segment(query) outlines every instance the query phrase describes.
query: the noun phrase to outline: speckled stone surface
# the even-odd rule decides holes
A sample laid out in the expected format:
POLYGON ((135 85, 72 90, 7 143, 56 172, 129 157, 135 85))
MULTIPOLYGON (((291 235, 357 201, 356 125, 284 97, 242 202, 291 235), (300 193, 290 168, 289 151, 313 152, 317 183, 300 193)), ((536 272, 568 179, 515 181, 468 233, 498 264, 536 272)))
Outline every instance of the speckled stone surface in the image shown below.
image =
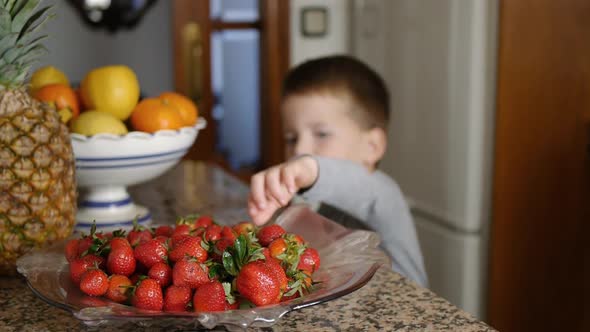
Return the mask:
MULTIPOLYGON (((426 289, 420 287, 387 268, 381 268, 365 286, 354 292, 334 300, 288 313, 275 326, 259 331, 494 331, 494 329, 426 289)), ((155 221, 171 220, 178 215, 196 211, 220 214, 222 206, 226 218, 234 220, 243 216, 246 196, 248 191, 246 186, 217 168, 207 166, 201 163, 184 162, 165 175, 149 183, 132 188, 131 193, 136 202, 149 206, 155 221)), ((30 290, 22 277, 0 277, 0 331, 73 331, 86 330, 109 331, 161 331, 157 328, 143 328, 131 323, 122 326, 93 328, 87 327, 66 311, 50 305, 39 298, 30 290)))

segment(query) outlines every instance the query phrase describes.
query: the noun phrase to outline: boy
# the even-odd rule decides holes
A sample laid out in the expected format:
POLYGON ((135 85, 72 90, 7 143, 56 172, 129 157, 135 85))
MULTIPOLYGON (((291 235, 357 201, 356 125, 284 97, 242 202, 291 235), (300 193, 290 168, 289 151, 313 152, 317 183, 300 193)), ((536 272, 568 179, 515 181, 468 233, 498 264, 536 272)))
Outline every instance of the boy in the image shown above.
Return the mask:
POLYGON ((388 176, 377 169, 377 164, 386 151, 389 110, 389 94, 382 79, 366 65, 353 58, 345 56, 333 56, 308 61, 293 69, 288 75, 284 83, 281 109, 286 143, 286 162, 260 172, 252 177, 248 209, 254 223, 260 225, 268 221, 277 209, 288 204, 298 191, 307 202, 324 202, 335 206, 364 221, 368 227, 376 231, 382 238, 382 248, 392 257, 393 269, 423 286, 428 284, 415 230, 408 208, 397 184, 388 176))

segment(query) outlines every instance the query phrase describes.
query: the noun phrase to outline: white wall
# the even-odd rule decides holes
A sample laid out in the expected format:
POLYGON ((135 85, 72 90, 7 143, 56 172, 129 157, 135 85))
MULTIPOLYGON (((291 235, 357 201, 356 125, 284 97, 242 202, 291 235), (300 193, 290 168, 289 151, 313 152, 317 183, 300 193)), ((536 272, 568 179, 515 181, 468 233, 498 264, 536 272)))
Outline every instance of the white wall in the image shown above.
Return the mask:
POLYGON ((292 66, 296 65, 305 60, 326 55, 337 54, 345 54, 350 52, 350 0, 291 0, 290 7, 290 27, 291 31, 290 60, 292 66), (328 23, 326 36, 318 37, 306 37, 301 34, 301 10, 306 7, 323 7, 327 9, 328 13, 328 23))
POLYGON ((42 59, 33 69, 49 64, 61 69, 67 74, 71 82, 80 82, 87 71, 99 66, 114 64, 123 64, 129 66, 136 72, 144 95, 153 95, 173 88, 173 69, 171 15, 171 1, 161 0, 156 2, 133 30, 124 29, 118 30, 115 34, 111 34, 105 30, 94 30, 87 26, 73 7, 64 0, 50 0, 45 3, 53 3, 56 17, 45 25, 45 33, 49 35, 44 44, 49 50, 49 54, 42 59))

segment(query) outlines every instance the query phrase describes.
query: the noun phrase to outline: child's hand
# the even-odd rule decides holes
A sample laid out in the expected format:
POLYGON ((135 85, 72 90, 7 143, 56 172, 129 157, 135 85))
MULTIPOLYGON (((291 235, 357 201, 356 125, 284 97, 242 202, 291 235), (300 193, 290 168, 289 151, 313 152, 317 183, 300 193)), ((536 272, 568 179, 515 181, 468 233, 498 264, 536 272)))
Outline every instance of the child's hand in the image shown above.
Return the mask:
POLYGON ((276 210, 283 206, 287 205, 299 189, 309 187, 316 181, 318 174, 318 165, 315 159, 310 156, 301 156, 260 172, 254 175, 251 180, 251 191, 248 204, 248 211, 253 221, 257 225, 261 225, 267 222, 272 216, 276 210))

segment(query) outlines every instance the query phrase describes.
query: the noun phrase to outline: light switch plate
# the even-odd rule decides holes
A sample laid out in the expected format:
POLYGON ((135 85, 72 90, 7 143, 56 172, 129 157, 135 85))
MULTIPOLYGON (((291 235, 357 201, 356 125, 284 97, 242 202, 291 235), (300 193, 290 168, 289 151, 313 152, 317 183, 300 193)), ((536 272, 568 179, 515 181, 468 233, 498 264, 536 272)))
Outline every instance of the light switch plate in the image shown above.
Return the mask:
POLYGON ((326 35, 328 31, 328 12, 326 7, 305 7, 301 9, 301 32, 303 36, 308 37, 322 37, 326 35))

